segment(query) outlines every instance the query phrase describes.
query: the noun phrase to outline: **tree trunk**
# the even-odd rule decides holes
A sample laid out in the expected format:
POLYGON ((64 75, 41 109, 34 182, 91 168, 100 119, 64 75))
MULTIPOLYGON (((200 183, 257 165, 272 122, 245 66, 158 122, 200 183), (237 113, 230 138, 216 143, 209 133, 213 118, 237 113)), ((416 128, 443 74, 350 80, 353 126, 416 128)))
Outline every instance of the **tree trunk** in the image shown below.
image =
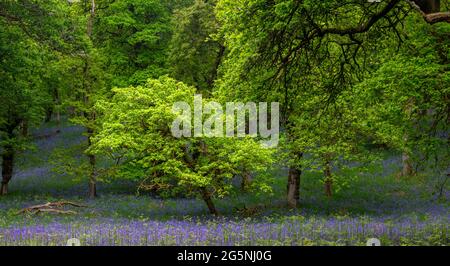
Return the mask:
POLYGON ((91 0, 91 6, 90 15, 87 24, 87 33, 89 37, 90 38, 91 38, 93 30, 93 21, 95 16, 96 8, 95 0, 91 0))
MULTIPOLYGON (((97 197, 96 181, 97 181, 96 174, 97 176, 96 169, 96 156, 93 154, 87 154, 90 166, 89 187, 89 198, 93 199, 97 197)), ((95 0, 91 0, 90 14, 87 23, 87 34, 89 38, 92 38, 93 28, 94 19, 96 10, 96 5, 95 0)), ((87 126, 88 140, 88 148, 92 145, 91 139, 94 134, 94 129, 87 126)), ((95 112, 92 116, 87 113, 82 114, 90 121, 95 121, 95 112)), ((86 105, 88 105, 89 99, 88 95, 84 95, 84 100, 86 105)), ((86 58, 84 73, 86 74, 88 66, 87 60, 86 58)))
POLYGON ((412 164, 412 161, 408 153, 404 152, 402 155, 402 169, 401 176, 411 176, 415 173, 414 172, 412 164))
POLYGON ((333 183, 331 179, 327 179, 325 182, 325 192, 327 197, 330 198, 332 197, 332 183, 333 183))
POLYGON ((96 181, 91 179, 89 182, 89 198, 94 199, 97 197, 96 181))
POLYGON ((201 188, 200 191, 202 198, 205 202, 207 205, 209 212, 214 215, 218 215, 218 212, 213 202, 210 194, 207 190, 206 188, 201 188))
POLYGON ((217 55, 216 60, 214 64, 214 69, 213 67, 212 72, 210 77, 207 81, 208 86, 209 88, 207 89, 212 89, 212 88, 214 85, 214 83, 217 78, 218 70, 224 56, 226 47, 224 45, 220 44, 219 45, 219 50, 217 55))
POLYGON ((96 159, 95 155, 88 155, 90 167, 91 167, 91 170, 89 182, 89 198, 91 198, 92 199, 97 197, 96 182, 96 168, 95 170, 96 164, 96 159))
POLYGON ((24 138, 28 137, 29 128, 28 127, 28 122, 25 120, 24 119, 21 123, 20 128, 22 137, 26 137, 24 138))
POLYGON ((45 121, 46 123, 50 122, 53 114, 53 107, 50 107, 46 109, 45 114, 45 121))
MULTIPOLYGON (((92 154, 88 154, 87 156, 89 160, 90 169, 89 184, 89 198, 93 199, 97 197, 96 182, 97 181, 96 174, 97 176, 96 169, 96 156, 92 154)), ((87 130, 88 134, 88 144, 89 148, 92 145, 91 138, 94 132, 94 130, 90 129, 87 130)))
POLYGON ((440 0, 414 0, 414 1, 420 8, 425 14, 435 13, 440 11, 440 0))
POLYGON ((71 106, 70 105, 67 109, 68 116, 71 118, 77 115, 77 111, 75 107, 71 106))
POLYGON ((245 192, 246 191, 248 191, 250 185, 252 180, 251 175, 250 173, 246 172, 244 172, 243 176, 242 174, 241 190, 245 192))
MULTIPOLYGON (((407 151, 403 151, 402 156, 402 167, 401 176, 406 177, 411 176, 414 174, 413 167, 412 159, 407 151)), ((406 144, 408 140, 408 135, 406 134, 405 133, 404 140, 406 144)))
POLYGON ((289 168, 288 179, 288 183, 287 196, 288 206, 291 208, 296 208, 298 203, 300 194, 299 195, 300 182, 301 170, 294 168, 290 167, 292 168, 289 168))
POLYGON ((61 117, 60 110, 57 110, 56 115, 57 127, 56 132, 58 135, 61 131, 61 117))
POLYGON ((2 179, 0 191, 0 195, 6 195, 8 192, 8 184, 12 177, 14 164, 14 149, 11 145, 7 145, 4 147, 4 151, 2 155, 2 179))
POLYGON ((55 111, 56 114, 54 115, 56 116, 57 128, 56 132, 59 133, 61 132, 60 126, 61 122, 61 103, 60 94, 58 88, 55 88, 54 93, 55 111))
MULTIPOLYGON (((402 167, 401 176, 409 176, 413 175, 413 171, 412 160, 409 153, 407 148, 404 147, 408 146, 410 136, 406 131, 403 136, 404 148, 403 148, 402 161, 402 167)), ((413 111, 414 102, 415 102, 413 98, 410 98, 407 102, 405 108, 405 112, 407 116, 411 116, 411 115, 413 111)))
POLYGON ((324 172, 325 180, 325 193, 327 197, 331 197, 332 195, 332 185, 333 181, 332 179, 330 162, 328 160, 325 164, 324 172))

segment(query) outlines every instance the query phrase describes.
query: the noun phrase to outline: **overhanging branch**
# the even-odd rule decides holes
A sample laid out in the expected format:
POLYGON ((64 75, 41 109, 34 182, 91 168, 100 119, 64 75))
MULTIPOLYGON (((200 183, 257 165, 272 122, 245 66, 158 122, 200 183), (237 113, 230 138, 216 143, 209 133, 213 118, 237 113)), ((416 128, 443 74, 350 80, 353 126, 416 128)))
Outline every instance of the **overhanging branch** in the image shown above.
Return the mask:
POLYGON ((376 13, 372 16, 364 23, 354 27, 348 28, 329 28, 321 29, 319 32, 319 36, 323 36, 329 34, 345 35, 349 35, 367 32, 373 25, 388 14, 400 1, 401 0, 391 0, 382 10, 376 13))

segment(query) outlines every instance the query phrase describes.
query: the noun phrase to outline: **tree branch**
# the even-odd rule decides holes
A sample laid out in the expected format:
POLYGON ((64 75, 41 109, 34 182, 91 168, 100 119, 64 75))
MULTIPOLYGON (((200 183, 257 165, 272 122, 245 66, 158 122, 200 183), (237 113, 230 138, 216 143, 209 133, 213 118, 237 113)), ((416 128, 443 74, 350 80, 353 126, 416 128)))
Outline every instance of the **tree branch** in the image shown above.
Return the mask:
POLYGON ((383 9, 369 18, 366 22, 355 27, 349 28, 330 28, 320 29, 319 32, 319 36, 323 36, 329 34, 345 35, 349 35, 367 32, 373 25, 388 14, 400 1, 401 0, 391 0, 383 9))
POLYGON ((415 2, 410 0, 406 0, 411 6, 414 9, 419 12, 426 22, 430 24, 434 24, 440 22, 445 22, 450 23, 450 12, 440 12, 430 13, 428 14, 423 11, 415 2))

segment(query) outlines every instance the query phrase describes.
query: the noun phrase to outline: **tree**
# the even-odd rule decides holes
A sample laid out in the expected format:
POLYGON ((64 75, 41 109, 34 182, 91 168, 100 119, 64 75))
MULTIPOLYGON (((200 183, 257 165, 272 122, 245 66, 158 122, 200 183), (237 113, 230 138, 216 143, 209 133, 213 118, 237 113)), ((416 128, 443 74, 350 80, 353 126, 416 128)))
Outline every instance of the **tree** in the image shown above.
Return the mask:
POLYGON ((74 4, 73 9, 75 14, 85 21, 86 29, 83 46, 77 52, 78 59, 74 63, 75 74, 82 79, 75 81, 74 93, 66 103, 75 109, 77 115, 70 120, 86 128, 87 142, 86 154, 90 165, 89 178, 89 195, 92 199, 97 195, 96 184, 99 174, 96 155, 89 152, 92 141, 101 125, 98 121, 100 118, 94 107, 97 101, 108 96, 111 86, 127 86, 131 84, 140 84, 150 77, 157 77, 165 72, 166 56, 167 45, 170 37, 170 28, 168 24, 170 16, 170 9, 178 7, 177 3, 161 1, 134 1, 124 0, 116 1, 90 0, 74 4))
POLYGON ((0 6, 0 52, 2 63, 0 70, 2 81, 0 88, 0 97, 2 104, 0 111, 0 145, 2 152, 2 182, 0 194, 8 194, 8 184, 13 174, 16 152, 28 148, 26 129, 39 123, 43 117, 45 107, 51 99, 46 87, 49 82, 58 82, 54 77, 48 75, 54 71, 48 65, 52 62, 51 58, 59 51, 68 47, 67 34, 72 30, 63 18, 67 6, 59 1, 1 1, 0 6))
POLYGON ((4 195, 8 193, 8 184, 12 177, 13 173, 16 152, 24 148, 25 139, 21 138, 20 129, 20 125, 25 121, 30 124, 37 122, 42 117, 43 111, 43 105, 46 95, 42 91, 42 82, 39 78, 40 73, 39 68, 42 67, 41 57, 35 43, 22 34, 16 27, 5 27, 4 21, 1 21, 2 26, 0 32, 0 53, 9 55, 1 58, 3 63, 0 69, 2 80, 0 87, 0 97, 2 104, 0 111, 0 133, 2 156, 2 178, 0 194, 4 195))
MULTIPOLYGON (((242 170, 254 172, 257 176, 252 187, 265 191, 269 190, 263 174, 272 162, 272 150, 264 148, 255 140, 248 138, 239 139, 229 138, 211 138, 205 137, 189 138, 172 136, 171 127, 178 113, 172 111, 174 103, 183 102, 191 106, 193 105, 195 89, 167 77, 162 77, 157 80, 149 80, 145 86, 114 89, 114 97, 109 101, 98 102, 98 109, 104 113, 102 129, 96 137, 91 152, 107 155, 116 162, 115 176, 139 181, 141 189, 156 191, 163 196, 167 196, 181 193, 185 195, 198 195, 203 199, 211 214, 219 214, 212 199, 227 195, 232 189, 232 180, 235 175, 243 174, 242 170)), ((190 118, 190 114, 182 114, 190 118)))
POLYGON ((217 1, 196 0, 191 6, 182 9, 176 10, 173 16, 174 31, 170 46, 169 59, 169 65, 171 69, 171 75, 178 80, 182 81, 187 84, 197 87, 205 96, 210 95, 215 81, 217 77, 219 67, 225 54, 225 48, 218 35, 218 31, 220 26, 215 16, 214 9, 217 1))
MULTIPOLYGON (((362 1, 301 1, 287 0, 283 1, 249 0, 239 1, 223 0, 218 3, 217 12, 229 54, 226 60, 225 73, 219 90, 232 99, 249 97, 264 101, 273 100, 278 101, 282 104, 284 117, 283 119, 289 156, 288 193, 288 202, 291 207, 296 207, 297 203, 302 160, 304 151, 292 144, 299 136, 296 121, 303 111, 300 96, 312 86, 320 88, 316 95, 322 98, 324 103, 332 103, 344 91, 363 78, 371 66, 372 61, 370 55, 386 44, 386 39, 398 38, 401 43, 401 23, 411 14, 420 14, 420 12, 408 12, 412 9, 416 11, 426 9, 422 2, 419 7, 410 1, 393 0, 380 3, 370 3, 362 1), (234 92, 227 91, 227 87, 235 88, 234 92)), ((436 7, 425 12, 437 11, 438 1, 426 1, 436 7)), ((429 23, 446 21, 445 19, 425 21, 429 23)))
MULTIPOLYGON (((71 121, 82 126, 86 129, 87 145, 85 153, 89 163, 89 170, 87 174, 89 177, 89 184, 88 195, 91 199, 97 197, 97 159, 95 155, 87 151, 92 144, 92 140, 96 134, 99 126, 98 119, 94 106, 98 100, 106 95, 107 91, 106 80, 103 67, 103 57, 98 51, 93 40, 95 26, 95 20, 97 13, 97 5, 95 0, 91 0, 89 4, 84 6, 80 3, 72 7, 73 12, 80 18, 85 20, 85 31, 81 36, 82 44, 77 52, 72 64, 73 73, 77 78, 71 97, 66 100, 66 105, 72 106, 75 111, 75 116, 71 118, 71 121)), ((81 24, 83 20, 78 21, 81 24)))
POLYGON ((171 34, 170 15, 171 9, 178 7, 177 3, 169 1, 150 0, 127 0, 109 1, 97 0, 97 9, 94 23, 95 27, 93 31, 93 42, 100 54, 105 55, 105 69, 111 78, 111 86, 125 87, 129 85, 138 85, 145 82, 149 78, 154 78, 167 73, 166 67, 167 59, 167 52, 171 34))
POLYGON ((8 26, 16 26, 24 35, 33 40, 42 47, 49 48, 53 51, 64 52, 70 51, 71 43, 76 36, 73 34, 77 27, 70 19, 68 7, 69 5, 68 1, 52 0, 24 0, 20 1, 0 1, 0 16, 8 26))
POLYGON ((446 174, 448 157, 448 150, 449 88, 449 54, 443 51, 449 50, 450 24, 444 24, 432 26, 420 24, 418 20, 412 18, 405 22, 408 37, 401 49, 395 52, 389 49, 380 53, 381 60, 375 71, 361 83, 354 87, 351 91, 355 98, 356 108, 353 112, 363 118, 360 123, 372 135, 376 142, 384 144, 402 153, 402 163, 401 176, 410 176, 421 170, 425 170, 430 167, 430 163, 434 160, 437 170, 446 174))

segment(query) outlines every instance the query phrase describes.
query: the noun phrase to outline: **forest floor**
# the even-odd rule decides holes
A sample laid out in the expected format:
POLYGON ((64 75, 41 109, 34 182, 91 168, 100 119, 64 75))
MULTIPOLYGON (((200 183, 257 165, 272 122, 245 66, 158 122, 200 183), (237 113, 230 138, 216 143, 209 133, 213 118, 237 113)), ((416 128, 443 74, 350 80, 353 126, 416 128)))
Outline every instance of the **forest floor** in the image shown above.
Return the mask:
POLYGON ((69 238, 75 237, 80 239, 82 245, 365 245, 367 239, 374 237, 381 240, 382 245, 448 245, 449 203, 449 184, 439 192, 443 179, 442 175, 432 173, 406 178, 395 177, 400 168, 399 156, 384 151, 382 160, 341 172, 342 180, 348 180, 348 185, 341 186, 332 198, 327 198, 324 192, 320 174, 306 173, 302 176, 300 207, 295 210, 288 210, 285 205, 286 171, 282 169, 273 172, 275 179, 273 195, 237 194, 215 202, 222 216, 211 218, 203 201, 194 198, 160 199, 144 193, 136 194, 136 184, 130 181, 106 180, 98 185, 99 199, 87 200, 87 180, 59 174, 53 170, 55 158, 80 158, 81 145, 86 141, 81 128, 64 124, 60 134, 52 134, 56 129, 55 124, 48 124, 43 128, 33 131, 35 148, 18 156, 17 168, 10 184, 10 194, 0 198, 0 245, 65 245, 69 238), (67 200, 87 205, 87 208, 69 208, 77 214, 16 214, 20 209, 33 205, 67 200))

